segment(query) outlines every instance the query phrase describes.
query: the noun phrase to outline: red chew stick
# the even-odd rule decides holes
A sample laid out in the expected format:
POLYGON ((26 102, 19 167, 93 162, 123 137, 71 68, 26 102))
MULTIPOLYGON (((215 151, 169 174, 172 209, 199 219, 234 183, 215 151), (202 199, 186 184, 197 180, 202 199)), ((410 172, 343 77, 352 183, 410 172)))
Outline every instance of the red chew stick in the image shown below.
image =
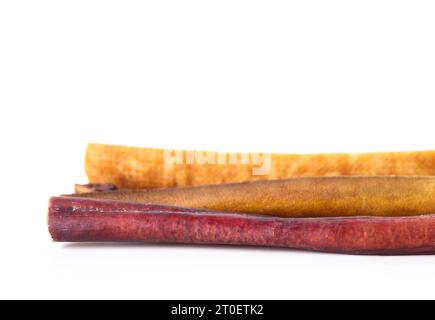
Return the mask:
POLYGON ((49 211, 49 229, 54 241, 65 242, 100 242, 111 241, 134 242, 200 244, 246 245, 291 248, 296 249, 353 254, 376 254, 383 255, 416 254, 435 254, 435 215, 411 217, 383 218, 373 217, 333 218, 278 218, 254 215, 223 213, 156 205, 104 200, 56 197, 51 199, 49 211))

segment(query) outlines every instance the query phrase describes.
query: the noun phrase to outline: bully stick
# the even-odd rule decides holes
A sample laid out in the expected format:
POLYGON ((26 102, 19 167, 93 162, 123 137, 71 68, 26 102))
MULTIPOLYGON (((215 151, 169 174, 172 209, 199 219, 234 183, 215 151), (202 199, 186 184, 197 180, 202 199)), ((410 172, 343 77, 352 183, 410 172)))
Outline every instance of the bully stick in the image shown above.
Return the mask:
POLYGON ((269 217, 256 215, 225 213, 114 201, 77 198, 58 197, 51 199, 49 210, 49 229, 54 241, 63 242, 103 242, 107 241, 130 242, 202 244, 233 245, 250 245, 353 254, 377 254, 381 255, 416 254, 435 254, 435 215, 408 217, 394 217, 316 218, 300 219, 269 217))
MULTIPOLYGON (((221 164, 199 163, 195 161, 188 163, 187 158, 187 152, 182 154, 181 163, 165 161, 164 150, 126 147, 95 144, 90 144, 87 149, 86 162, 86 169, 88 177, 91 183, 106 183, 113 184, 121 188, 154 188, 201 185, 263 180, 284 179, 295 177, 338 176, 435 176, 435 151, 421 152, 397 153, 345 154, 296 155, 272 154, 269 159, 265 157, 261 158, 255 157, 251 154, 247 162, 240 161, 241 154, 237 154, 239 162, 230 162, 230 154, 225 154, 221 164), (254 175, 254 169, 267 164, 267 168, 262 174, 254 175), (257 162, 263 160, 262 164, 257 162)), ((215 163, 219 155, 216 152, 215 163)))
POLYGON ((260 214, 287 217, 305 217, 380 216, 408 216, 435 213, 435 177, 318 177, 316 178, 295 178, 286 180, 264 181, 244 183, 161 189, 126 190, 77 194, 72 196, 88 198, 107 199, 132 202, 153 203, 231 212, 260 214))

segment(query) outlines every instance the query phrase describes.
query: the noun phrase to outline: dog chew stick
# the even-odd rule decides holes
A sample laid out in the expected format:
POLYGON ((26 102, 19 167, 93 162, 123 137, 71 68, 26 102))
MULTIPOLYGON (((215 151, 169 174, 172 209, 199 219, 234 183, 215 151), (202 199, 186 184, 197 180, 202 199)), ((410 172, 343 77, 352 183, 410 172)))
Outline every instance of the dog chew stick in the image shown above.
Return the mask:
POLYGON ((428 214, 435 213, 435 177, 318 177, 316 178, 296 178, 285 180, 265 181, 244 183, 160 189, 124 190, 78 194, 72 196, 79 197, 159 204, 232 212, 260 214, 287 217, 368 216, 404 216, 428 214))
MULTIPOLYGON (((435 151, 421 152, 397 153, 349 154, 295 155, 272 154, 269 162, 267 157, 248 158, 250 164, 243 164, 241 160, 242 154, 238 154, 237 162, 230 162, 230 154, 224 154, 225 164, 200 164, 196 161, 188 165, 186 153, 182 159, 182 164, 175 164, 175 161, 169 162, 164 161, 164 150, 126 147, 96 144, 90 144, 87 149, 86 160, 86 169, 88 177, 91 183, 113 184, 120 188, 153 188, 231 183, 262 180, 286 179, 296 177, 337 176, 435 176, 435 151), (255 167, 264 169, 263 175, 253 175, 255 167)), ((215 163, 219 163, 217 153, 211 153, 214 157, 215 163)))
POLYGON ((409 217, 392 217, 386 218, 372 217, 291 219, 242 214, 223 213, 126 202, 77 198, 58 197, 51 199, 49 210, 49 229, 54 241, 63 242, 129 242, 240 245, 265 246, 338 253, 357 254, 395 255, 406 254, 435 254, 435 215, 409 217))

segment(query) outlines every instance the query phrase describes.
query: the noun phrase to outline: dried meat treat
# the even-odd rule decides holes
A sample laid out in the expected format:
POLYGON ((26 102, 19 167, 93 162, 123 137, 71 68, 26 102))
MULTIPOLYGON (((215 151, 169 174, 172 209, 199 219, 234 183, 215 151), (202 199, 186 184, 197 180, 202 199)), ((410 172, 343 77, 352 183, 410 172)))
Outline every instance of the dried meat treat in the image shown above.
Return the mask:
POLYGON ((270 217, 255 215, 223 213, 135 203, 77 198, 58 197, 51 199, 49 210, 49 229, 54 241, 65 242, 130 242, 163 243, 264 246, 316 251, 352 254, 398 255, 419 254, 435 254, 435 215, 408 217, 394 217, 382 218, 376 217, 312 218, 302 219, 270 217))
POLYGON ((295 177, 342 176, 435 176, 435 151, 419 152, 351 154, 329 154, 297 155, 275 154, 270 155, 262 154, 228 154, 212 152, 206 153, 183 152, 179 161, 167 161, 165 150, 127 147, 96 144, 90 144, 87 149, 86 160, 86 172, 91 183, 113 184, 120 188, 156 188, 230 183, 263 180, 285 179, 295 177), (200 160, 196 155, 203 155, 200 160))
POLYGON ((89 193, 74 195, 79 197, 171 205, 222 211, 259 214, 287 217, 366 216, 409 216, 435 213, 435 177, 319 177, 315 178, 296 178, 284 180, 264 181, 245 183, 159 189, 125 190, 89 193))

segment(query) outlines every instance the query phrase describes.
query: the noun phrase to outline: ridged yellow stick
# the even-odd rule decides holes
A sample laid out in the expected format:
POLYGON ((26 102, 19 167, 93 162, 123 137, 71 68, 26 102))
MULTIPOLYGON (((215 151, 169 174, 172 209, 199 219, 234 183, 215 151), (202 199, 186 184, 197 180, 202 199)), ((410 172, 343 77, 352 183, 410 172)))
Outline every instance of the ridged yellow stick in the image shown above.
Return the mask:
POLYGON ((79 194, 74 196, 98 199, 110 199, 124 201, 170 205, 242 213, 249 213, 288 217, 332 217, 355 216, 409 216, 435 213, 435 177, 318 177, 316 178, 294 178, 286 180, 266 181, 244 183, 159 189, 125 190, 79 194))

